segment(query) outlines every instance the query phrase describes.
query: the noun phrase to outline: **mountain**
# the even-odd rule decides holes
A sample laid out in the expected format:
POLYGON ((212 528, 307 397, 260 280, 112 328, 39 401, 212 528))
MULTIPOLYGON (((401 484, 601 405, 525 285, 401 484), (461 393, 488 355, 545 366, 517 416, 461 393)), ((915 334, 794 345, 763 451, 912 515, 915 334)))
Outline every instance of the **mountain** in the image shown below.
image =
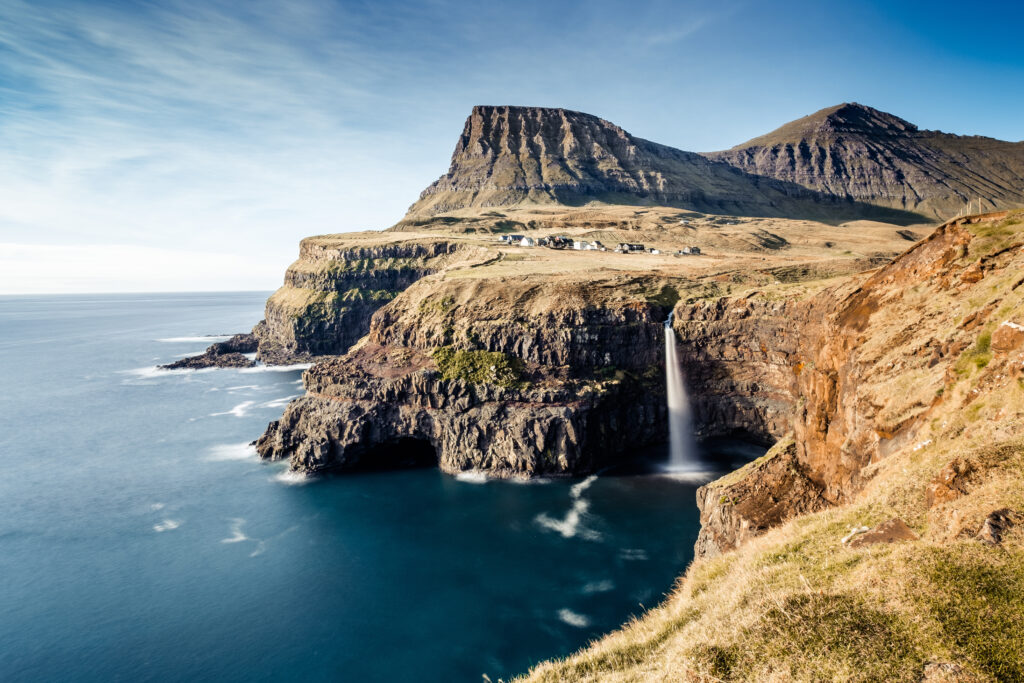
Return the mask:
POLYGON ((409 216, 430 216, 464 209, 531 204, 579 205, 595 200, 613 204, 662 204, 712 213, 764 216, 802 216, 857 213, 855 205, 788 182, 754 176, 719 161, 642 139, 599 117, 564 109, 504 106, 475 106, 467 120, 452 157, 449 171, 427 188, 410 208, 409 216))
POLYGON ((962 136, 922 129, 896 116, 860 104, 846 103, 816 112, 728 150, 706 154, 708 158, 724 162, 749 173, 799 185, 809 189, 872 204, 916 212, 931 217, 946 218, 959 213, 969 201, 980 199, 983 211, 1024 206, 1024 142, 1013 143, 980 136, 962 136))

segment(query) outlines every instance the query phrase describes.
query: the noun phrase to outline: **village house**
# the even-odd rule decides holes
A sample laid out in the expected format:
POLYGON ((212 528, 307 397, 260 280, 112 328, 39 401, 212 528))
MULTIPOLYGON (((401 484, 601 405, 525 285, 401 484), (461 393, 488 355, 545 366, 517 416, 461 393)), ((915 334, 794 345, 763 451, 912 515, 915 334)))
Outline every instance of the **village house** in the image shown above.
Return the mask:
POLYGON ((646 250, 643 244, 627 243, 619 243, 616 249, 616 253, 627 253, 642 252, 646 250))
POLYGON ((700 248, 696 246, 688 246, 683 248, 682 253, 689 255, 697 255, 701 254, 700 248))
POLYGON ((503 243, 504 242, 511 244, 517 244, 521 242, 524 237, 523 235, 514 234, 512 235, 502 235, 500 239, 503 243))
POLYGON ((533 238, 529 237, 524 237, 520 240, 519 245, 523 247, 532 247, 536 246, 536 242, 533 238))

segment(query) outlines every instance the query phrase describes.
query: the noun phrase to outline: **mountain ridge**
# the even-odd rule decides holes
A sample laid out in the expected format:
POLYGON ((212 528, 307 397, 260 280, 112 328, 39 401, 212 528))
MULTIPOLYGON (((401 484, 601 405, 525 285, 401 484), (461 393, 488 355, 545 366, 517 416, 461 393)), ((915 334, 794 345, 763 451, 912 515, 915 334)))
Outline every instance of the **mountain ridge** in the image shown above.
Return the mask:
POLYGON ((858 103, 842 103, 788 123, 772 131, 725 150, 705 154, 709 158, 721 161, 752 174, 777 179, 838 197, 919 213, 935 218, 948 218, 956 215, 972 202, 979 201, 979 209, 998 210, 1024 206, 1024 142, 1009 142, 982 136, 964 136, 922 129, 904 119, 858 103))
POLYGON ((713 213, 766 216, 820 216, 830 214, 866 215, 871 207, 856 207, 844 198, 833 197, 786 181, 752 175, 743 170, 698 153, 685 151, 634 136, 613 123, 590 114, 559 108, 475 105, 456 144, 448 172, 423 191, 406 217, 436 215, 466 209, 533 204, 583 205, 593 200, 613 204, 660 204, 713 213))

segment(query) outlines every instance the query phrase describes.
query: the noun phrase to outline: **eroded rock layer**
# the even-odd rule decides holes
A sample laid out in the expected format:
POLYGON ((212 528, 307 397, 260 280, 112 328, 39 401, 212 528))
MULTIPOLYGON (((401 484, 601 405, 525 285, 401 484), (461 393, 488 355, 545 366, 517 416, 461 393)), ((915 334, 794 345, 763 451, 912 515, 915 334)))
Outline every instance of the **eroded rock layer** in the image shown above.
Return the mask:
POLYGON ((302 240, 299 258, 286 272, 284 285, 267 300, 265 319, 254 331, 259 340, 259 358, 266 362, 298 362, 318 356, 344 353, 368 331, 372 314, 414 283, 461 257, 473 259, 472 249, 458 255, 459 247, 454 243, 442 240, 424 241, 409 240, 363 246, 355 244, 340 248, 330 246, 329 236, 302 240))
POLYGON ((417 283, 374 316, 367 342, 339 358, 318 364, 304 376, 308 395, 290 404, 281 420, 272 423, 256 445, 263 458, 289 458, 293 469, 308 472, 388 466, 396 446, 427 445, 441 468, 450 473, 481 469, 498 476, 584 473, 665 438, 666 427, 661 330, 668 307, 642 297, 649 289, 645 282, 581 283, 575 286, 528 279, 501 283, 463 279, 417 283))
POLYGON ((456 146, 448 173, 429 186, 409 211, 409 216, 429 216, 474 207, 502 207, 520 204, 553 204, 576 205, 595 200, 622 204, 643 203, 679 206, 700 211, 763 216, 802 216, 830 214, 864 215, 872 207, 862 206, 791 183, 751 175, 719 161, 638 138, 609 122, 591 115, 563 109, 504 106, 478 106, 473 109, 456 146))
MULTIPOLYGON (((957 434, 967 428, 961 415, 952 424, 942 405, 950 394, 966 406, 992 388, 1016 382, 1024 388, 1024 327, 1020 299, 1024 281, 1024 214, 1003 212, 954 220, 942 226, 889 265, 784 306, 788 324, 782 335, 787 361, 778 365, 779 373, 759 372, 759 377, 779 377, 796 404, 791 420, 795 439, 783 457, 748 468, 704 488, 698 497, 704 526, 697 551, 708 555, 737 546, 742 540, 810 509, 852 501, 870 478, 873 467, 894 453, 928 445, 933 434, 957 434), (772 503, 753 507, 736 504, 752 496, 772 503), (959 387, 969 377, 974 388, 959 387), (804 492, 794 498, 794 486, 804 492), (942 420, 929 419, 938 412, 942 420)), ((1013 436, 1019 424, 985 426, 995 441, 1013 436)), ((957 488, 945 481, 927 494, 938 499, 957 488)), ((718 306, 737 306, 737 302, 718 302, 718 306)), ((958 469, 945 478, 953 482, 958 469)), ((753 340, 757 327, 748 328, 753 340)))

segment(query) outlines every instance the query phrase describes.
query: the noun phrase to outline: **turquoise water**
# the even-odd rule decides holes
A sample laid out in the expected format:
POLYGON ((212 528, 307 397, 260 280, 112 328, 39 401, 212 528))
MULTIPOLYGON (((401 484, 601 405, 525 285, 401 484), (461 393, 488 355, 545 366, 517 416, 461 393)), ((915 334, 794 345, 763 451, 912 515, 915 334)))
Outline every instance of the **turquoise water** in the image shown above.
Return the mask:
MULTIPOLYGON (((457 480, 430 469, 362 474, 311 481, 288 478, 282 463, 261 463, 247 446, 300 390, 301 370, 230 370, 166 373, 152 367, 204 349, 209 340, 188 338, 245 331, 260 318, 266 293, 0 297, 0 464, 0 681, 219 680, 476 681, 514 674, 543 659, 569 653, 660 601, 690 560, 698 526, 693 483, 643 473, 609 473, 593 479, 527 484, 457 480)), ((732 445, 715 449, 733 461, 759 454, 753 449, 732 445)))

